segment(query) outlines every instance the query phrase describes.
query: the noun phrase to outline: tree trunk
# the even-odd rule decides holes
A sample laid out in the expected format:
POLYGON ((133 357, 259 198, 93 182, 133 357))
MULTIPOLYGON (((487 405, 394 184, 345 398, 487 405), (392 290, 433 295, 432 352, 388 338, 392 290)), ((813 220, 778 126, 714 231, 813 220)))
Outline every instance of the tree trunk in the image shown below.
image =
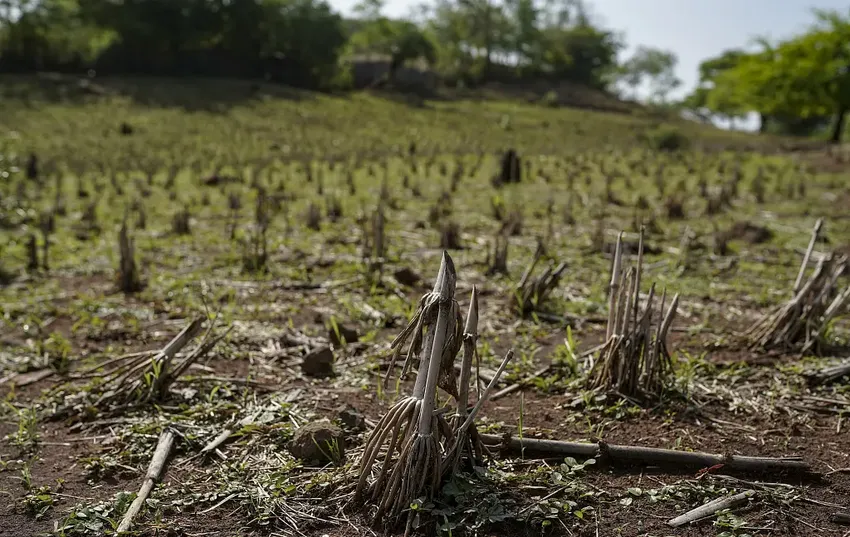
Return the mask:
POLYGON ((485 39, 485 61, 482 73, 482 82, 486 82, 489 78, 491 67, 491 60, 493 44, 493 38, 491 28, 492 24, 492 9, 489 2, 485 2, 485 21, 484 25, 485 39))
POLYGON ((394 83, 398 70, 403 66, 404 60, 400 55, 394 54, 391 59, 387 75, 387 81, 390 83, 394 83))
POLYGON ((759 133, 764 134, 767 130, 768 120, 768 116, 760 112, 759 117, 759 133))
POLYGON ((843 133, 845 126, 846 119, 848 108, 846 107, 840 107, 837 112, 837 116, 833 130, 830 140, 831 143, 840 143, 843 133))

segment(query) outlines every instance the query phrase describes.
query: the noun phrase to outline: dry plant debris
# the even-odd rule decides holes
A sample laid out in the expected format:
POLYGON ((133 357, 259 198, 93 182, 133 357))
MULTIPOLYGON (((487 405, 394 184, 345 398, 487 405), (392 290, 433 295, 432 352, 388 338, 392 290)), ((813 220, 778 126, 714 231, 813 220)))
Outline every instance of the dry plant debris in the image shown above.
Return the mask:
POLYGON ((588 388, 613 392, 630 397, 659 396, 669 381, 672 370, 672 360, 666 344, 667 335, 677 310, 679 298, 677 293, 665 314, 666 290, 662 293, 659 308, 655 310, 655 284, 651 286, 648 296, 642 308, 640 302, 640 289, 643 267, 643 230, 641 230, 637 265, 624 273, 622 269, 622 232, 618 237, 613 263, 609 291, 609 309, 605 345, 588 373, 588 388))
POLYGON ((468 413, 466 409, 478 318, 477 294, 474 289, 465 331, 461 337, 461 318, 455 298, 456 272, 451 257, 444 251, 433 291, 422 297, 419 308, 409 324, 393 343, 393 363, 408 339, 412 337, 402 372, 404 377, 415 354, 419 354, 419 367, 412 395, 399 400, 378 423, 368 438, 360 462, 355 500, 368 496, 378 505, 376 518, 391 528, 404 512, 408 512, 407 533, 411 528, 414 513, 408 508, 418 497, 433 498, 446 474, 455 470, 464 456, 480 451, 480 444, 469 445, 478 438, 471 423, 513 354, 508 353, 487 390, 481 396, 474 409, 468 413), (437 412, 435 406, 438 385, 455 397, 457 408, 451 424, 437 412), (465 348, 460 377, 461 385, 459 394, 456 387, 454 363, 462 341, 465 348))
MULTIPOLYGON (((788 298, 771 290, 781 280, 793 284, 814 217, 830 222, 828 239, 819 240, 794 295, 802 291, 816 263, 836 268, 850 241, 846 181, 814 168, 823 156, 836 169, 847 161, 785 146, 785 140, 708 130, 693 124, 676 124, 698 149, 664 153, 646 146, 640 135, 664 118, 477 101, 431 100, 418 110, 377 95, 275 98, 276 85, 261 83, 246 103, 244 83, 216 80, 214 102, 194 95, 211 85, 157 81, 157 95, 190 92, 188 106, 149 106, 123 90, 78 102, 41 99, 36 86, 27 104, 4 89, 0 108, 16 135, 0 138, 0 306, 0 486, 4 521, 17 533, 99 537, 115 530, 130 511, 136 533, 267 535, 365 535, 385 496, 392 496, 378 522, 395 531, 413 512, 410 533, 555 536, 721 532, 802 537, 841 534, 831 515, 846 511, 850 486, 848 363, 837 346, 849 333, 846 300, 802 358, 806 340, 765 353, 723 344, 731 332, 788 298), (619 387, 588 389, 587 372, 603 345, 618 360, 639 334, 650 288, 622 266, 617 292, 605 294, 616 246, 607 229, 638 229, 647 225, 641 276, 685 300, 666 339, 656 337, 666 312, 655 295, 648 343, 656 342, 660 388, 614 398, 619 387), (441 311, 454 307, 438 293, 415 313, 422 277, 443 253, 435 248, 444 229, 458 275, 456 317, 446 317, 446 352, 433 351, 441 311), (169 341, 212 303, 235 332, 176 376, 204 330, 167 360, 169 341), (755 500, 672 531, 667 521, 700 505, 755 489, 755 500), (537 236, 545 238, 546 251, 517 289, 524 267, 508 266, 508 239, 514 264, 537 236), (408 356, 407 376, 391 391, 382 383, 390 352, 408 356), (439 366, 427 441, 418 443, 429 374, 439 366), (768 468, 770 483, 729 479, 752 461, 768 468), (414 393, 416 368, 424 382, 412 410, 392 407, 399 396, 414 393), (169 466, 152 465, 160 439, 173 432, 169 466), (375 453, 357 503, 353 501, 367 447, 375 453), (568 261, 569 286, 555 283, 558 261, 568 261), (135 127, 131 137, 108 137, 124 120, 135 127), (129 206, 121 262, 115 238, 129 206), (493 381, 509 345, 517 352, 498 380, 493 381), (38 154, 37 181, 27 180, 29 154, 38 154), (390 350, 391 340, 413 316, 413 328, 390 350), (191 215, 189 235, 178 235, 180 214, 191 215), (609 310, 629 328, 604 328, 609 310), (593 471, 594 464, 616 466, 618 471, 593 471), (676 350, 671 369, 663 345, 676 350)), ((819 313, 808 320, 813 335, 847 280, 846 269, 819 313)), ((638 254, 638 236, 621 244, 621 262, 638 254)))
POLYGON ((224 338, 229 330, 218 335, 214 334, 214 325, 210 325, 199 344, 190 352, 178 357, 178 353, 202 331, 204 320, 200 317, 193 320, 162 349, 156 352, 142 352, 132 353, 111 359, 77 375, 77 379, 94 379, 96 383, 91 389, 79 392, 76 397, 69 396, 65 398, 65 412, 71 413, 86 412, 92 407, 108 413, 118 413, 126 409, 159 401, 169 390, 172 385, 191 365, 211 351, 219 341, 224 338), (75 399, 93 397, 89 403, 77 403, 75 399))
POLYGON ((524 272, 514 291, 513 304, 516 310, 523 316, 539 311, 548 296, 558 285, 567 267, 566 263, 556 264, 552 262, 541 272, 535 275, 535 270, 545 254, 545 248, 542 242, 538 241, 534 256, 524 272))
POLYGON ((792 298, 759 320, 756 324, 743 334, 748 347, 752 350, 772 351, 776 350, 805 353, 821 354, 830 352, 835 346, 830 337, 829 331, 832 321, 841 311, 850 296, 850 285, 841 290, 839 280, 848 270, 848 260, 846 256, 833 254, 819 260, 815 269, 803 284, 805 272, 822 227, 823 221, 818 219, 813 230, 811 239, 798 273, 792 292, 792 298))

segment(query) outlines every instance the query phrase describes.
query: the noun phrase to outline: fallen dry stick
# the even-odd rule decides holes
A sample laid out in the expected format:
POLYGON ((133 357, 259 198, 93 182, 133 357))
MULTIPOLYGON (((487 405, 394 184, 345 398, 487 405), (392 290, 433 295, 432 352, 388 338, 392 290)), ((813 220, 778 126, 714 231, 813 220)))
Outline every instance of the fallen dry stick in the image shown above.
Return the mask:
POLYGON ((723 464, 723 471, 755 472, 774 471, 805 473, 810 471, 810 465, 798 457, 776 458, 713 454, 701 452, 689 452, 657 448, 608 444, 604 443, 578 443, 550 440, 506 437, 482 433, 481 438, 486 446, 501 448, 503 452, 522 454, 527 457, 540 458, 562 458, 567 456, 588 458, 601 457, 607 462, 616 463, 674 466, 686 468, 705 468, 723 464))
POLYGON ((809 375, 808 379, 811 384, 827 384, 838 380, 846 376, 850 376, 850 362, 848 362, 827 368, 809 375))
POLYGON ((200 453, 201 455, 205 455, 216 450, 235 432, 248 425, 252 424, 257 417, 259 417, 259 412, 245 417, 239 421, 232 427, 225 428, 217 437, 203 447, 200 453))
POLYGON ((735 495, 713 500, 684 514, 670 520, 666 523, 673 528, 677 528, 690 523, 709 517, 722 510, 734 507, 746 501, 755 495, 755 490, 748 490, 735 495))
MULTIPOLYGON (((531 383, 535 380, 549 373, 555 369, 555 364, 549 364, 516 383, 510 385, 495 393, 490 397, 490 401, 494 401, 532 384, 531 383)), ((595 353, 604 347, 604 343, 603 345, 598 345, 581 353, 577 354, 579 358, 585 358, 595 353)))
POLYGON ((850 525, 850 512, 836 512, 831 515, 830 519, 833 523, 845 525, 850 525))
POLYGON ((173 446, 175 435, 171 430, 165 429, 161 434, 147 471, 144 481, 139 491, 137 496, 125 514, 118 527, 116 533, 120 534, 129 531, 133 523, 134 518, 141 510, 152 490, 155 482, 159 480, 163 471, 165 464, 173 446))

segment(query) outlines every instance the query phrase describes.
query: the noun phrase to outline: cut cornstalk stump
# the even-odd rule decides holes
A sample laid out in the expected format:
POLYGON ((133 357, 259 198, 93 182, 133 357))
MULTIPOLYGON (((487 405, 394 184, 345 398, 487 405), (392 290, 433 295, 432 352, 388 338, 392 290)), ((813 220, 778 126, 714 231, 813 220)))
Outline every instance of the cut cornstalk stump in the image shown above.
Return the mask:
POLYGON ((477 287, 473 286, 471 299, 463 334, 463 355, 460 370, 459 388, 456 411, 451 421, 451 426, 454 433, 454 446, 451 456, 447 458, 446 463, 448 467, 444 469, 444 473, 448 471, 455 471, 459 468, 462 457, 466 455, 471 460, 479 463, 483 460, 484 449, 478 438, 477 432, 473 426, 469 434, 460 430, 467 418, 468 414, 469 392, 473 360, 477 358, 478 321, 479 317, 477 287))
POLYGON ((605 342, 600 351, 598 359, 593 362, 587 378, 588 388, 607 391, 630 397, 657 397, 669 382, 673 364, 666 343, 667 335, 677 311, 679 301, 678 294, 674 297, 665 313, 666 291, 662 293, 659 308, 654 309, 655 285, 651 286, 643 308, 640 303, 640 287, 642 278, 644 233, 643 227, 640 234, 637 265, 624 273, 622 269, 622 232, 618 237, 611 272, 609 288, 609 308, 605 342))
POLYGON ((134 242, 130 236, 125 218, 119 233, 119 246, 120 262, 118 270, 118 286, 121 291, 128 294, 140 291, 144 286, 141 280, 136 263, 135 255, 134 242))
POLYGON ((534 257, 522 276, 514 291, 513 304, 516 310, 523 316, 527 316, 537 311, 551 293, 558 285, 567 267, 566 263, 557 264, 552 263, 540 273, 534 275, 536 268, 543 257, 545 249, 542 242, 538 242, 534 257))
POLYGON ((763 317, 753 326, 741 335, 744 345, 752 351, 774 351, 808 353, 819 355, 828 353, 835 348, 829 336, 829 328, 850 298, 850 286, 839 288, 839 280, 847 271, 850 264, 846 256, 832 255, 821 258, 812 274, 805 280, 805 273, 823 224, 822 220, 818 220, 815 225, 789 300, 763 317))
MULTIPOLYGON (((401 398, 378 423, 367 439, 360 462, 354 501, 361 501, 368 496, 377 506, 376 519, 392 528, 405 511, 411 516, 410 505, 419 498, 433 498, 442 483, 467 457, 480 458, 483 451, 473 424, 474 419, 513 353, 509 354, 472 411, 467 413, 470 379, 477 335, 478 311, 477 290, 473 290, 469 311, 464 329, 455 295, 456 285, 456 272, 450 256, 444 251, 439 272, 433 290, 421 298, 416 312, 408 325, 391 344, 392 353, 386 383, 406 343, 410 340, 401 375, 405 377, 417 354, 420 361, 412 395, 401 398), (437 387, 454 396, 457 406, 455 414, 449 422, 436 411, 437 387), (460 370, 459 387, 454 362, 462 343, 464 347, 464 358, 460 370)), ((408 517, 408 531, 413 519, 408 517)))

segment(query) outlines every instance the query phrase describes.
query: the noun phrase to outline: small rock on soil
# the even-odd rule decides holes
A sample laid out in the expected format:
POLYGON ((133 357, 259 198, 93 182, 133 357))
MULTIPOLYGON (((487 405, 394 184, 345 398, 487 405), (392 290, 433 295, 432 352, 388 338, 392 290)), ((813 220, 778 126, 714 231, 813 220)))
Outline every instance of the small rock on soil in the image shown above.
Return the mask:
POLYGON ((409 268, 405 267, 397 270, 394 274, 395 279, 401 284, 410 287, 415 287, 420 283, 422 279, 420 275, 415 272, 409 268))
POLYGON ((321 421, 309 423, 297 429, 289 448, 292 455, 305 462, 319 464, 333 463, 338 464, 343 460, 345 447, 344 434, 342 429, 328 422, 321 421))
POLYGON ((365 419, 362 413, 352 407, 347 405, 343 405, 338 410, 338 419, 346 429, 353 430, 363 430, 365 427, 365 419))
POLYGON ((352 343, 358 341, 360 336, 358 331, 354 328, 347 327, 337 323, 335 329, 332 325, 328 331, 328 339, 335 345, 339 345, 342 343, 341 339, 348 343, 352 343))
POLYGON ((329 347, 321 347, 312 351, 304 357, 301 366, 302 371, 306 376, 321 378, 329 377, 334 375, 333 362, 334 364, 334 355, 332 351, 329 347))

